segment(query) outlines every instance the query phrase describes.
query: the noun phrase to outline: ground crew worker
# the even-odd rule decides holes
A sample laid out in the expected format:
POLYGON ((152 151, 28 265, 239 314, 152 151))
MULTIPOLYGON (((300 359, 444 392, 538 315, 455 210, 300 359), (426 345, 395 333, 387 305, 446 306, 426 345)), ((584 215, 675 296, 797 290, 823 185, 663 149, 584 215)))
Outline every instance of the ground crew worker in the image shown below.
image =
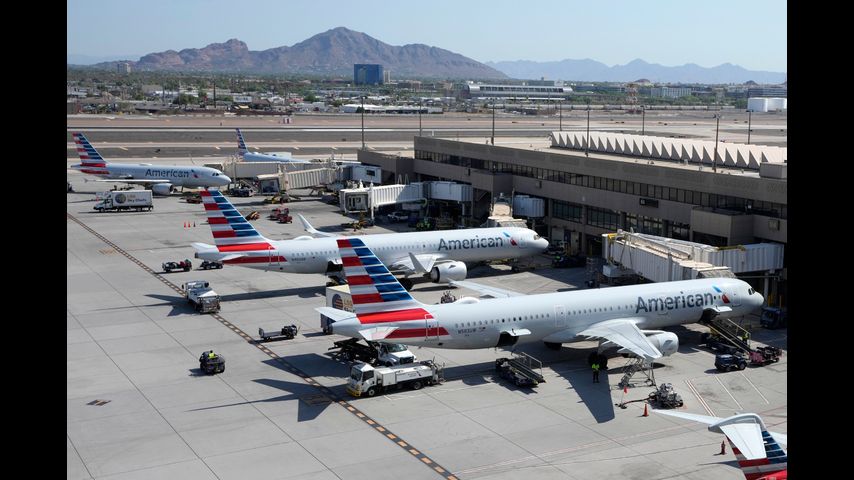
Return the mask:
POLYGON ((210 359, 214 359, 216 356, 212 349, 208 354, 208 358, 210 359))
POLYGON ((750 337, 750 333, 747 331, 745 331, 742 336, 744 343, 748 343, 748 341, 750 337))
POLYGON ((725 455, 726 453, 726 447, 725 440, 722 440, 721 444, 721 448, 720 455, 725 455))
POLYGON ((600 367, 598 363, 594 363, 592 364, 593 376, 593 383, 600 383, 599 380, 599 371, 600 367))

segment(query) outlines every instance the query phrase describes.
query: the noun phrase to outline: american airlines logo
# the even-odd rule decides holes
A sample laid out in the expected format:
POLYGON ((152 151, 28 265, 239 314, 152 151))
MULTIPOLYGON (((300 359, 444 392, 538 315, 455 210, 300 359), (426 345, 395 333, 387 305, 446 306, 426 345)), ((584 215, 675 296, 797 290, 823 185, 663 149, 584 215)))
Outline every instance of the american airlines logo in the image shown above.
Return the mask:
POLYGON ((710 292, 705 294, 683 295, 643 299, 642 297, 638 297, 636 308, 636 313, 643 311, 647 313, 652 312, 685 308, 701 307, 713 304, 714 297, 710 292))
POLYGON ((450 240, 440 239, 438 250, 440 251, 445 250, 456 250, 482 248, 501 247, 505 245, 505 241, 504 238, 498 236, 494 237, 480 237, 476 235, 473 239, 455 240, 450 240))
POLYGON ((189 172, 185 171, 161 169, 146 169, 146 176, 167 177, 188 177, 190 176, 189 172))

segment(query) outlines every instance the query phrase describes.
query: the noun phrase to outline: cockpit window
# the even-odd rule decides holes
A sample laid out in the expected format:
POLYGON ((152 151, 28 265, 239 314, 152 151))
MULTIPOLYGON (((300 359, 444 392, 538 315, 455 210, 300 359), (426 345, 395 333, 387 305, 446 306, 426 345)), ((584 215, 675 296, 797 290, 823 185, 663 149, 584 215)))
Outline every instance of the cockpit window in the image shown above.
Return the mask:
POLYGON ((542 238, 540 237, 542 236, 536 235, 534 236, 534 240, 538 240, 542 238))
POLYGON ((755 292, 755 290, 751 288, 748 289, 748 294, 751 295, 753 295, 755 292))

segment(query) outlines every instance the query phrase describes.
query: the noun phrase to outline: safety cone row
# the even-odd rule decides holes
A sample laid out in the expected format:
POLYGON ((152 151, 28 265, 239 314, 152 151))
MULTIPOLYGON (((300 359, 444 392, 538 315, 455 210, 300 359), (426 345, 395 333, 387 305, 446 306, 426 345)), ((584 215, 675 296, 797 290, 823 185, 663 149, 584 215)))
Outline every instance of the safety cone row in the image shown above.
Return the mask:
MULTIPOLYGON (((190 227, 190 223, 189 221, 185 221, 187 222, 184 222, 184 228, 192 228, 190 227)), ((192 222, 192 227, 196 227, 196 223, 194 222, 192 222)))

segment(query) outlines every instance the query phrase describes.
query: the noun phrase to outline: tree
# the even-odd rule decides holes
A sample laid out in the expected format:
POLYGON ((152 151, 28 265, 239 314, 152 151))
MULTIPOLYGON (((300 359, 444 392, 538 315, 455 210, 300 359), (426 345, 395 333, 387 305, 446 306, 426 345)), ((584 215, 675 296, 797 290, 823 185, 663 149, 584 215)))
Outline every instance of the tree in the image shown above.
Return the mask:
POLYGON ((312 93, 310 93, 305 96, 304 97, 304 101, 310 103, 312 103, 318 101, 317 97, 312 93))

